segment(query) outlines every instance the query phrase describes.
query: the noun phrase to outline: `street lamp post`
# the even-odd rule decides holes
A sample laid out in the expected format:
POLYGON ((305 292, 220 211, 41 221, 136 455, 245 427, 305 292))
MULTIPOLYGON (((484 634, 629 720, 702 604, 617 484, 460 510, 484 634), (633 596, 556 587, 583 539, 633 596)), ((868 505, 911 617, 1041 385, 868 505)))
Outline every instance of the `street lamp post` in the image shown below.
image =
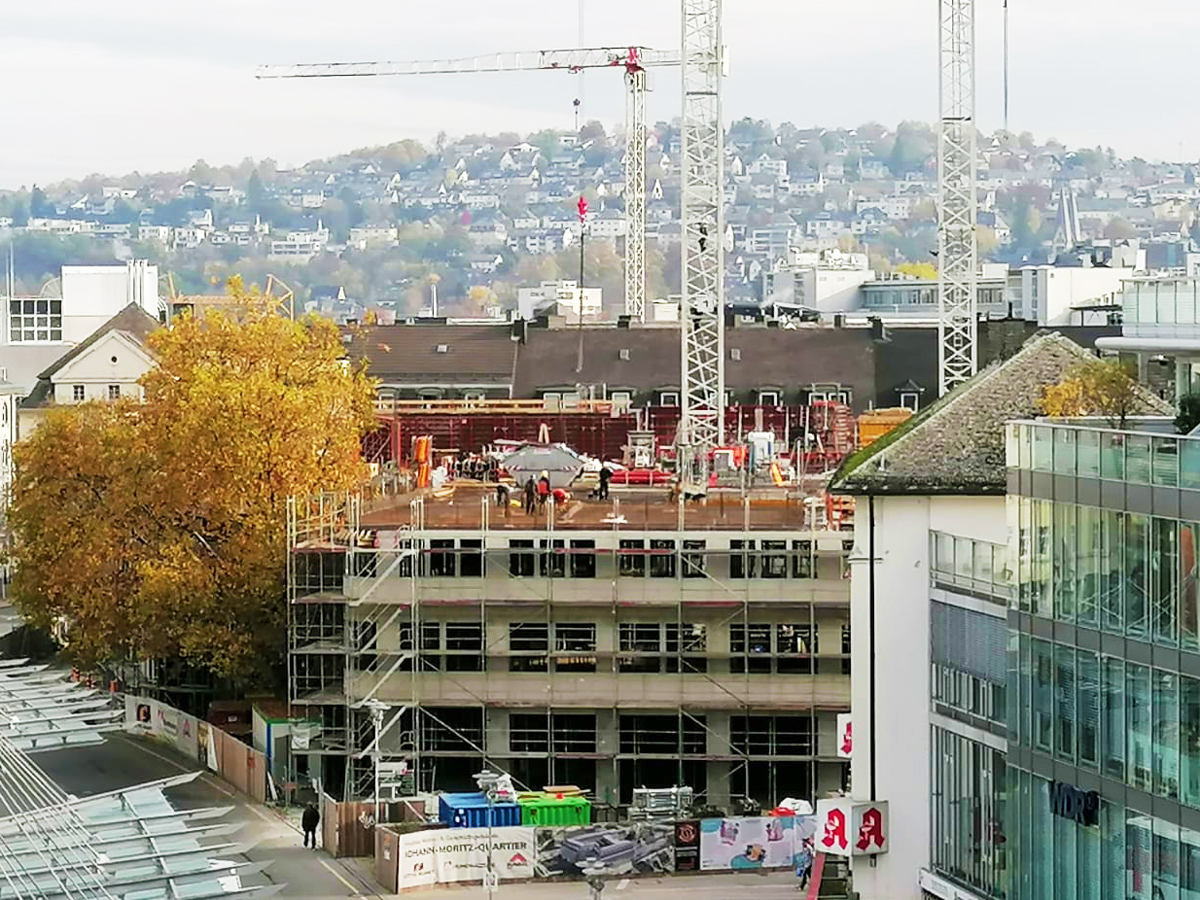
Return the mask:
POLYGON ((487 845, 487 867, 485 877, 486 892, 489 900, 494 897, 496 885, 498 880, 493 869, 493 837, 495 792, 494 788, 489 788, 486 795, 488 800, 487 845))
MULTIPOLYGON (((494 828, 495 803, 501 794, 498 788, 500 776, 486 769, 475 777, 480 790, 484 792, 487 802, 487 851, 486 870, 484 876, 484 886, 487 897, 491 900, 495 895, 498 885, 498 875, 493 869, 494 828)), ((511 789, 506 787, 506 791, 511 789)))
POLYGON ((372 698, 365 704, 371 711, 374 729, 374 737, 372 753, 372 758, 374 775, 374 821, 378 825, 380 816, 380 776, 382 725, 384 713, 389 707, 384 703, 372 698))

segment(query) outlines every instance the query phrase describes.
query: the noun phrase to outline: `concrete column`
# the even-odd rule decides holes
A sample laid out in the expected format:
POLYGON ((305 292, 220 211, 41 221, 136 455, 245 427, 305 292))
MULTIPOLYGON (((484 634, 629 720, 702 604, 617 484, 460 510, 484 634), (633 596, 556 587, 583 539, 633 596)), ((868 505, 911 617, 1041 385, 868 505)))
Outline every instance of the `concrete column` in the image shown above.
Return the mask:
POLYGON ((730 773, 733 767, 738 764, 725 761, 709 761, 707 765, 707 804, 727 807, 730 801, 731 789, 731 783, 730 773))

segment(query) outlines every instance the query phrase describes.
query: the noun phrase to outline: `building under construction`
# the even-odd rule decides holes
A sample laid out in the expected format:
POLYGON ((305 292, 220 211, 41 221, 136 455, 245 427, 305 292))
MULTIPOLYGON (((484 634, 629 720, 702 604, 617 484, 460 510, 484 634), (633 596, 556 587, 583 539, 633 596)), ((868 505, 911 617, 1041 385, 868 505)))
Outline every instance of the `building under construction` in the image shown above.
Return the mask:
POLYGON ((293 720, 308 720, 305 741, 293 741, 293 764, 337 796, 370 796, 373 786, 375 740, 389 772, 408 770, 415 790, 466 790, 484 765, 511 773, 520 787, 578 784, 603 804, 627 804, 635 787, 693 786, 701 801, 725 807, 744 797, 766 806, 789 796, 807 799, 844 786, 849 771, 836 746, 837 714, 849 710, 849 512, 831 508, 825 494, 788 487, 712 489, 705 504, 685 504, 662 488, 616 488, 607 500, 576 497, 532 511, 500 501, 491 487, 464 484, 372 500, 330 495, 294 502, 289 515, 289 686, 293 720))

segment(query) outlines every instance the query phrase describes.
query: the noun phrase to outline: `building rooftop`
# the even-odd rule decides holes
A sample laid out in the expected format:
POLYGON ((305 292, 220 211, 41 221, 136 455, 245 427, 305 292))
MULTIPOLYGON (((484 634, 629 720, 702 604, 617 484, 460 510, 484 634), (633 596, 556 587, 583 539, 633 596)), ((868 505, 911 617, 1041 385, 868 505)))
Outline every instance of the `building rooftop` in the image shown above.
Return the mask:
POLYGON ((506 385, 512 382, 517 345, 507 324, 483 325, 440 324, 360 326, 345 331, 346 349, 352 361, 366 359, 370 375, 386 383, 417 380, 437 386, 447 382, 506 385))
MULTIPOLYGON (((360 521, 362 528, 387 530, 411 524, 413 499, 424 498, 424 525, 425 529, 468 530, 482 528, 484 499, 488 500, 488 528, 494 530, 525 531, 547 529, 547 516, 544 510, 530 517, 514 506, 507 518, 495 507, 493 487, 462 482, 451 492, 422 491, 378 500, 363 509, 360 521)), ((711 489, 706 504, 685 504, 683 530, 757 530, 762 531, 813 530, 813 508, 819 507, 819 521, 824 521, 824 498, 812 497, 806 502, 797 490, 766 488, 750 493, 748 505, 737 490, 711 489)), ((555 510, 553 530, 613 530, 676 531, 680 526, 678 502, 668 498, 668 488, 635 488, 611 487, 609 501, 588 499, 588 486, 571 490, 571 500, 555 510)))
MULTIPOLYGON (((1094 358, 1090 352, 1058 333, 1044 333, 1031 338, 1013 357, 989 367, 881 439, 849 457, 834 476, 830 490, 853 494, 909 493, 914 494, 1004 494, 1006 490, 1005 424, 1014 419, 1038 418, 1040 389, 1045 385, 1056 383, 1076 364, 1094 358)), ((1140 404, 1135 414, 1170 414, 1170 405, 1145 389, 1140 389, 1140 404)))
MULTIPOLYGON (((514 386, 515 396, 535 396, 542 390, 582 384, 605 384, 611 390, 652 390, 680 385, 680 334, 677 326, 669 328, 638 328, 529 329, 526 346, 518 356, 514 386), (580 368, 579 340, 583 340, 582 364, 580 368)), ((852 387, 856 396, 871 397, 874 393, 874 363, 876 348, 870 329, 842 329, 802 326, 794 329, 770 328, 727 329, 725 336, 725 383, 728 390, 742 391, 777 384, 835 383, 852 387)))

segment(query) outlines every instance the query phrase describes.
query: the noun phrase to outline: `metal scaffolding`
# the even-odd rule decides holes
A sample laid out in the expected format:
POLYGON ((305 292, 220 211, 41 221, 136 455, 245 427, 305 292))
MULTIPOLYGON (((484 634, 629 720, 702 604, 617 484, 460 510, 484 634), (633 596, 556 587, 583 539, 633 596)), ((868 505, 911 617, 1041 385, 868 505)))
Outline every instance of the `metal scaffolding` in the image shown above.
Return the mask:
MULTIPOLYGON (((321 525, 302 525, 295 503, 290 524, 291 714, 320 724, 321 736, 307 751, 328 758, 326 779, 337 782, 335 758, 344 760, 343 797, 371 796, 376 732, 367 703, 387 703, 378 750, 386 763, 408 763, 412 789, 432 789, 481 764, 508 772, 525 788, 597 779, 620 790, 597 800, 617 805, 631 786, 658 779, 703 786, 711 762, 728 784, 707 786, 717 797, 815 792, 831 753, 820 754, 820 723, 846 704, 821 699, 833 672, 840 684, 848 664, 848 598, 841 580, 848 534, 763 531, 748 499, 732 504, 718 529, 695 520, 696 513, 679 504, 674 520, 632 525, 636 506, 615 499, 606 523, 595 528, 557 520, 552 506, 528 527, 503 519, 487 493, 449 503, 414 499, 401 523, 364 527, 358 502, 320 499, 306 505, 321 525), (784 702, 764 696, 765 673, 812 675, 807 685, 796 683, 784 702), (654 676, 641 700, 620 699, 615 686, 636 675, 654 676), (601 696, 580 693, 577 675, 595 675, 601 696), (835 633, 816 643, 819 617, 835 633), (808 578, 808 597, 798 584, 771 579, 808 578), (313 564, 312 554, 342 556, 313 564), (341 572, 341 585, 324 577, 341 572)), ((797 527, 807 515, 796 505, 797 527)))

